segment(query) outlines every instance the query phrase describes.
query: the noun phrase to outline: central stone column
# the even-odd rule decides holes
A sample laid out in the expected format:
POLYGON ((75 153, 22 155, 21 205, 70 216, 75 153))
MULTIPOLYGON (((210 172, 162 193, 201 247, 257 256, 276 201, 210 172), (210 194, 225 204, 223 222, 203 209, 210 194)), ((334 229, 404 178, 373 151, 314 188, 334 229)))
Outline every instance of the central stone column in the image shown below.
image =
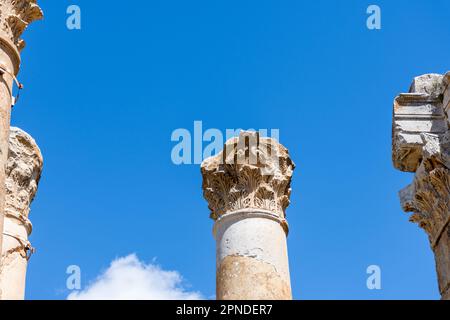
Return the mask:
POLYGON ((407 212, 412 212, 411 221, 418 223, 427 233, 431 247, 434 252, 440 292, 443 300, 450 300, 450 133, 449 129, 450 101, 450 72, 445 75, 429 74, 415 78, 409 92, 401 94, 395 99, 394 106, 393 133, 393 162, 395 167, 402 171, 415 173, 414 182, 400 192, 400 196, 403 209, 407 212))
MULTIPOLYGON (((10 124, 10 117, 11 107, 14 103, 13 92, 13 82, 19 71, 20 63, 20 51, 24 48, 25 44, 20 37, 30 23, 43 17, 42 11, 36 3, 36 0, 1 0, 0 3, 0 230, 4 230, 3 229, 5 198, 5 170, 8 154, 8 147, 10 124)), ((0 248, 2 248, 2 237, 0 237, 0 248)))
POLYGON ((261 138, 257 132, 242 132, 239 137, 228 140, 221 153, 204 161, 201 166, 204 196, 208 202, 212 217, 215 221, 213 232, 216 242, 216 299, 221 300, 285 300, 292 299, 286 238, 288 231, 288 226, 285 216, 285 211, 289 204, 291 178, 295 167, 289 156, 287 149, 271 138, 261 138))

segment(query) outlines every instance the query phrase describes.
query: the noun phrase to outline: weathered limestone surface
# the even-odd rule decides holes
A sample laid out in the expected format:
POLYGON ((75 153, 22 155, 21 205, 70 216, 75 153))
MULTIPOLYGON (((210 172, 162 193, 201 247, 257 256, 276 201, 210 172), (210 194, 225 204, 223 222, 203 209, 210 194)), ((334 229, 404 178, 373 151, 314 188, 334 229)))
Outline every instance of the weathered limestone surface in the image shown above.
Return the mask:
POLYGON ((217 286, 220 290, 218 293, 218 299, 223 300, 232 300, 245 298, 257 300, 282 300, 291 299, 291 289, 289 283, 281 279, 274 266, 248 257, 236 255, 236 256, 226 256, 219 265, 217 272, 217 286))
POLYGON ((427 233, 435 256, 440 292, 443 299, 450 299, 450 178, 450 132, 449 128, 450 90, 450 72, 443 76, 435 74, 425 75, 415 78, 409 93, 399 95, 394 101, 393 132, 393 163, 397 169, 408 172, 415 172, 414 182, 400 192, 400 196, 403 209, 407 212, 412 212, 411 221, 418 223, 427 233))
POLYGON ((221 153, 204 161, 201 167, 204 196, 208 202, 211 216, 215 223, 213 232, 216 240, 217 259, 216 297, 220 300, 292 299, 286 239, 288 228, 285 211, 289 204, 291 178, 295 166, 289 156, 287 149, 274 140, 260 137, 257 132, 242 132, 240 136, 227 141, 221 153))
MULTIPOLYGON (((0 0, 0 67, 8 72, 0 71, 0 230, 4 230, 3 229, 5 194, 5 168, 8 152, 8 145, 10 125, 10 114, 12 102, 12 89, 13 79, 12 75, 17 76, 20 66, 20 50, 22 50, 25 44, 21 37, 22 33, 30 23, 43 17, 42 12, 35 0, 0 0)), ((0 236, 0 249, 2 246, 2 241, 0 236)))
POLYGON ((6 171, 6 194, 5 217, 3 236, 2 264, 0 268, 0 299, 5 300, 19 300, 24 299, 26 271, 28 259, 33 250, 28 238, 32 230, 32 225, 29 219, 30 204, 33 200, 37 190, 43 164, 43 159, 39 148, 33 138, 23 131, 17 128, 11 127, 9 145, 9 153, 6 171))

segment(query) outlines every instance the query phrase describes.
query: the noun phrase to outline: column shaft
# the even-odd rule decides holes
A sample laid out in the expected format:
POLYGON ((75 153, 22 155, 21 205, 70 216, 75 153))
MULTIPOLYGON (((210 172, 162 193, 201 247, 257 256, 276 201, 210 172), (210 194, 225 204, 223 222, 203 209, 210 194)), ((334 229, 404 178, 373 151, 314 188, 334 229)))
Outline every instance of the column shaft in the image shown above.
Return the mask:
POLYGON ((214 231, 216 240, 217 252, 217 288, 216 295, 218 300, 287 300, 292 299, 288 261, 286 234, 280 218, 269 212, 251 210, 243 210, 221 216, 215 223, 214 231))
POLYGON ((433 249, 435 257, 437 274, 438 276, 439 289, 443 300, 450 300, 450 228, 447 223, 447 227, 444 229, 440 238, 433 249))
MULTIPOLYGON (((13 79, 10 74, 0 71, 2 75, 0 78, 0 230, 3 230, 5 211, 4 213, 5 203, 5 172, 8 153, 11 108, 12 102, 13 79)), ((18 70, 19 64, 19 55, 15 48, 11 45, 9 41, 0 38, 0 67, 5 69, 15 74, 18 70)), ((0 237, 0 248, 2 248, 2 237, 0 237)))
POLYGON ((6 214, 3 233, 4 239, 2 254, 3 262, 0 272, 0 283, 2 287, 2 291, 1 300, 23 300, 25 296, 26 269, 27 271, 28 258, 31 253, 32 248, 28 240, 29 232, 24 222, 16 215, 10 212, 6 214))

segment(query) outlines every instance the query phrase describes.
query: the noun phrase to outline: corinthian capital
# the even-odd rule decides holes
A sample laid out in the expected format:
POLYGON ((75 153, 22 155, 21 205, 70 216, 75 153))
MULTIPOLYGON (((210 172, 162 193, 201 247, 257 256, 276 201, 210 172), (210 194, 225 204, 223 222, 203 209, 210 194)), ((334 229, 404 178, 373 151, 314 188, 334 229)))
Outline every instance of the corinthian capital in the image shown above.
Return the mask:
POLYGON ((204 197, 208 201, 211 212, 211 218, 216 219, 227 213, 243 209, 257 209, 270 211, 283 219, 285 218, 285 211, 289 204, 291 191, 290 184, 295 165, 289 156, 287 149, 276 141, 270 138, 261 138, 257 132, 241 132, 240 136, 230 139, 225 143, 223 151, 213 157, 207 159, 202 163, 201 168, 203 179, 203 189, 204 197))
POLYGON ((6 168, 6 203, 5 208, 6 214, 24 222, 28 221, 29 208, 37 191, 43 165, 43 159, 39 148, 33 138, 19 128, 11 127, 10 132, 8 160, 6 168))
POLYGON ((39 6, 37 5, 36 0, 0 0, 0 36, 7 39, 16 46, 17 50, 22 50, 26 43, 20 38, 22 34, 27 27, 32 22, 43 18, 43 13, 39 6))
POLYGON ((412 184, 400 192, 401 202, 404 210, 408 212, 412 212, 411 221, 418 223, 428 234, 432 247, 434 248, 445 231, 448 225, 450 216, 450 148, 448 135, 441 137, 433 135, 421 134, 424 141, 423 152, 423 158, 416 172, 414 180, 412 184))

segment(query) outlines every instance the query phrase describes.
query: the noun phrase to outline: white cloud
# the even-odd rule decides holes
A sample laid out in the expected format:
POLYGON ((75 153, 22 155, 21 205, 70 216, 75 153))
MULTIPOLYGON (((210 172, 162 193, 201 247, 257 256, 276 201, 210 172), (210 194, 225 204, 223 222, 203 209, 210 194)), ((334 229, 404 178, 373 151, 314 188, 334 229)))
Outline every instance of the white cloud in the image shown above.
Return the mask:
POLYGON ((81 291, 73 292, 66 298, 70 300, 195 300, 204 299, 200 293, 187 291, 183 286, 183 280, 181 275, 176 271, 165 271, 158 266, 153 264, 146 264, 140 261, 136 255, 133 254, 126 257, 120 258, 113 261, 107 270, 85 289, 81 291))

